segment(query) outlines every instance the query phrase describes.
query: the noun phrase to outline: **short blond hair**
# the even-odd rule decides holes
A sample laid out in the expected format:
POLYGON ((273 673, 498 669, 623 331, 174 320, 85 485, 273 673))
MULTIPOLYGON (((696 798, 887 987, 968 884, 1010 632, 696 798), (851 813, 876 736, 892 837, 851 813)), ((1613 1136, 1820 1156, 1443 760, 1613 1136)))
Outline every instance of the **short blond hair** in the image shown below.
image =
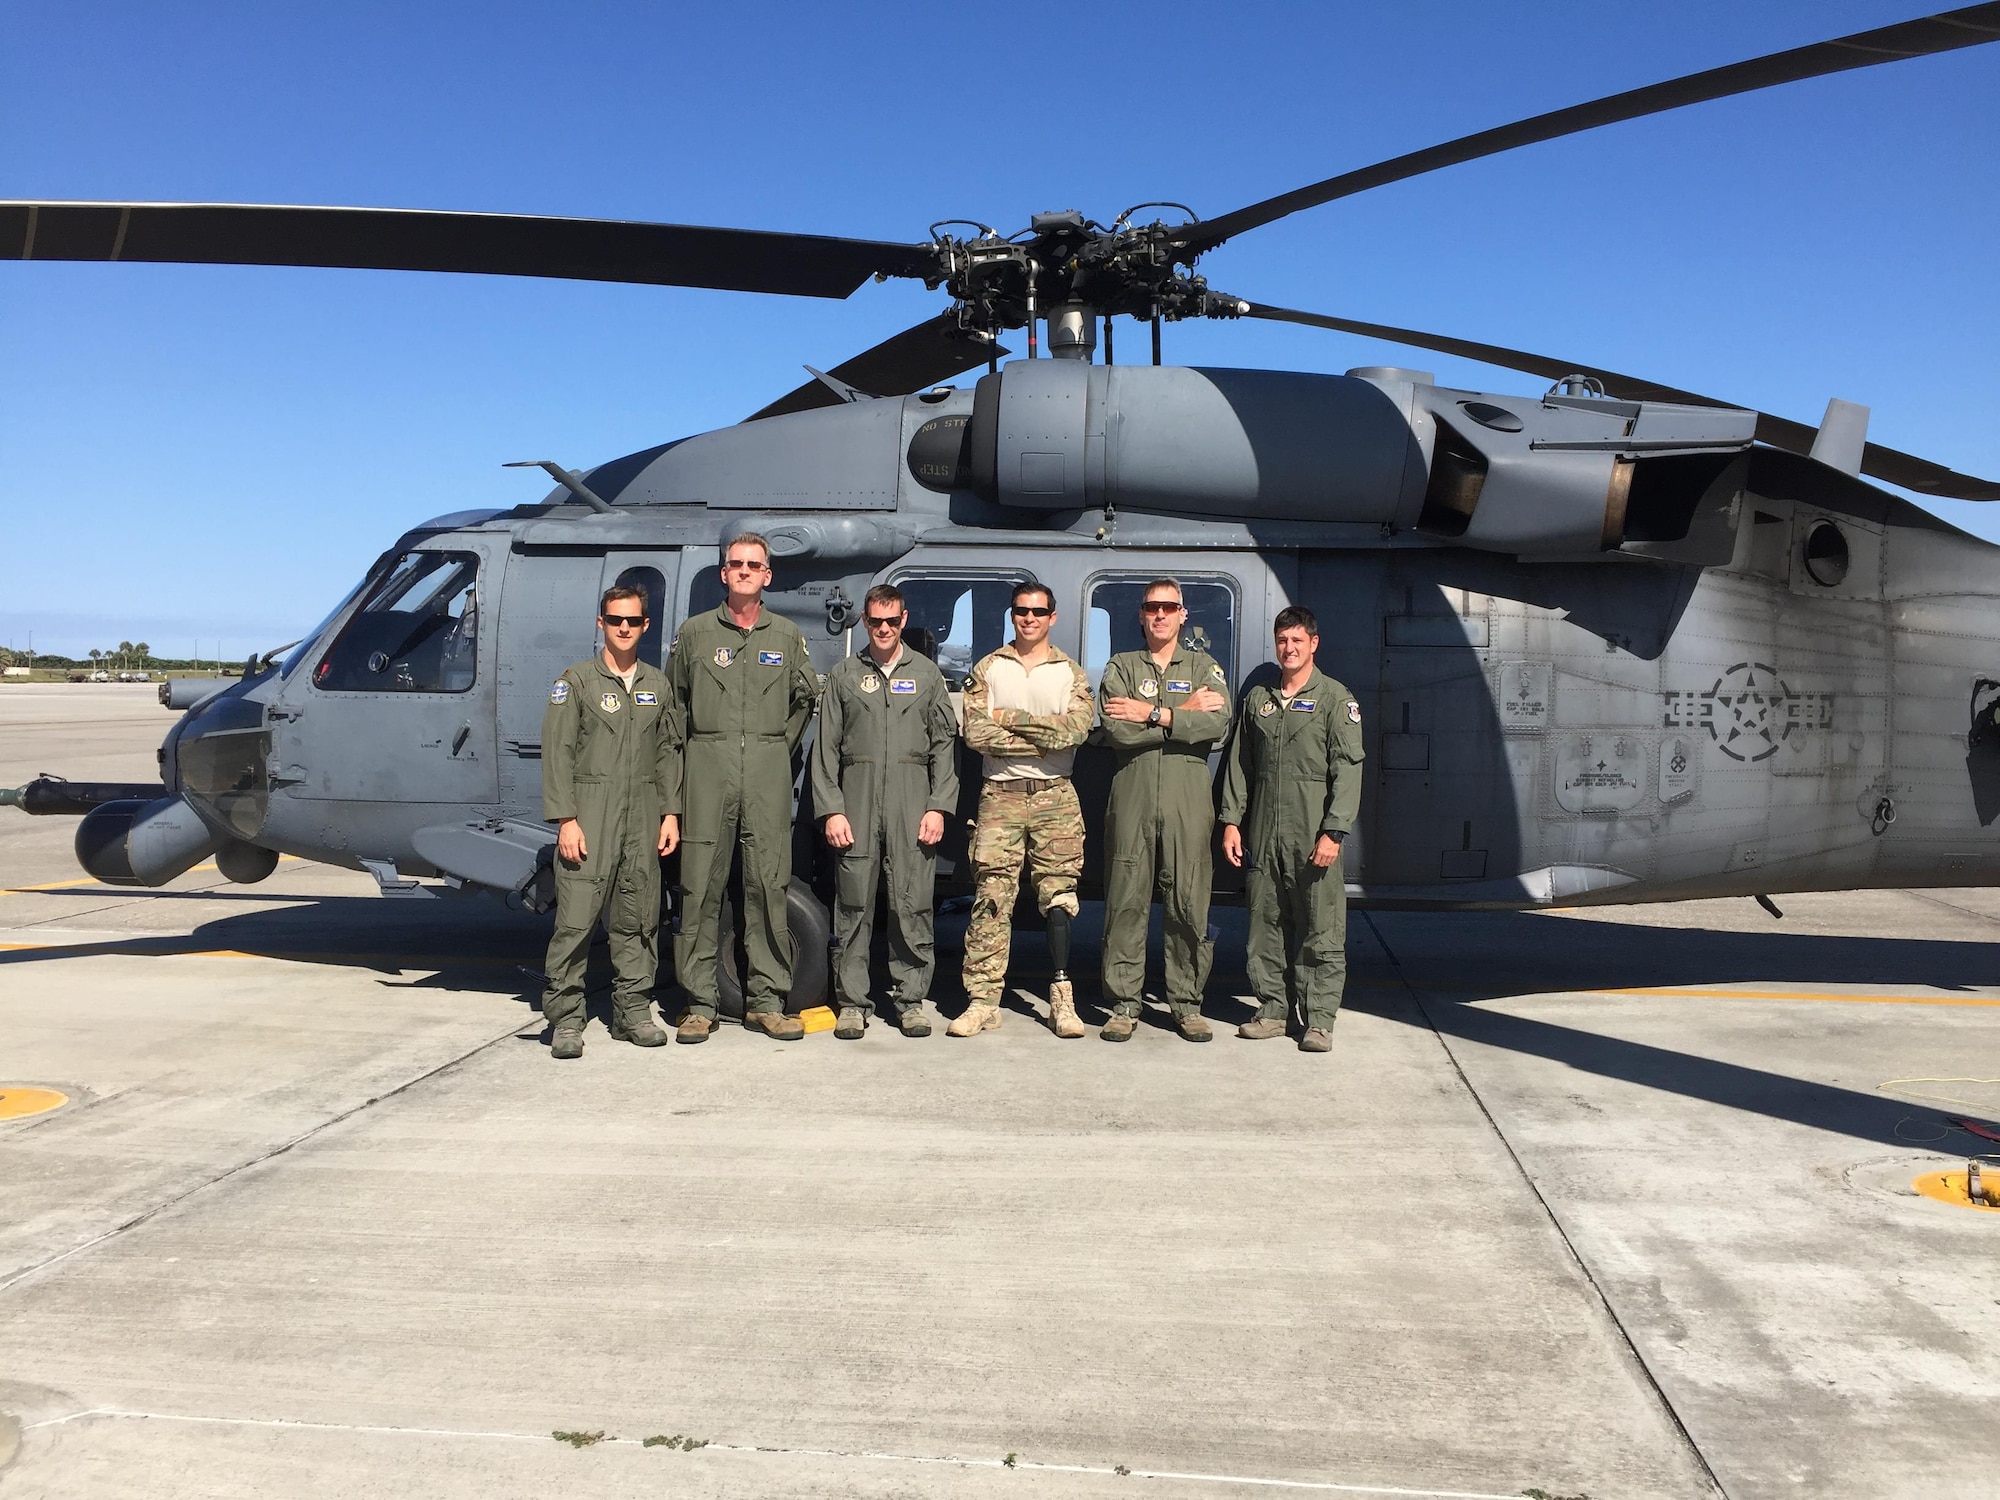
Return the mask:
POLYGON ((763 551, 766 564, 770 563, 772 556, 772 546, 768 538, 761 534, 751 531, 744 531, 728 539, 723 548, 723 560, 726 562, 730 548, 744 544, 755 545, 763 551))

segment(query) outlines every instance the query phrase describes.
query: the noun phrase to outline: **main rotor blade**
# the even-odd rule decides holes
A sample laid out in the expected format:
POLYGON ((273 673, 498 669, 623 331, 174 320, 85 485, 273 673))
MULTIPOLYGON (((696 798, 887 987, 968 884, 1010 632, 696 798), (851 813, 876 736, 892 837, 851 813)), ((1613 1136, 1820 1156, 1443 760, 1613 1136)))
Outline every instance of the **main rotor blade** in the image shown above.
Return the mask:
POLYGON ((1172 236, 1174 243, 1200 252, 1211 249, 1232 237, 1301 210, 1460 163, 1603 126, 1785 83, 2000 41, 2000 3, 1983 3, 1728 65, 1535 116, 1355 170, 1250 205, 1214 219, 1196 221, 1172 236))
POLYGON ((662 223, 393 209, 258 205, 24 202, 0 202, 0 256, 31 260, 85 260, 304 266, 459 272, 698 287, 832 298, 847 297, 871 275, 918 276, 931 264, 929 246, 662 223))
MULTIPOLYGON (((1504 347, 1419 331, 1252 303, 1245 316, 1345 332, 1444 353, 1558 380, 1573 373, 1593 377, 1603 385, 1606 394, 1630 401, 1654 401, 1745 410, 1738 404, 1596 367, 1504 347)), ((2000 482, 1961 474, 1941 465, 1870 442, 1864 448, 1861 473, 1927 495, 1971 501, 2000 501, 2000 482)), ((1754 436, 1769 446, 1809 455, 1817 430, 1809 425, 1758 411, 1754 436)))
MULTIPOLYGON (((961 331, 948 312, 922 322, 835 367, 827 374, 835 381, 876 396, 900 396, 924 389, 1011 352, 1005 348, 961 331)), ((843 404, 841 396, 823 380, 816 377, 751 415, 751 421, 787 413, 843 404)))

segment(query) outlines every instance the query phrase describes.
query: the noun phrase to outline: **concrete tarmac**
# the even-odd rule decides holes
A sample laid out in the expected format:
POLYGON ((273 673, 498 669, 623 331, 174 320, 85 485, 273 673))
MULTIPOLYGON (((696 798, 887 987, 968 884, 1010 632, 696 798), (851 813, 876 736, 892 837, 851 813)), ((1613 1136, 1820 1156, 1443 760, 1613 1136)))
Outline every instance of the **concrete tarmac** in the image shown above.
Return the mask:
MULTIPOLYGON (((553 1065, 535 1007, 545 924, 480 900, 384 903, 366 876, 288 860, 253 888, 199 868, 161 891, 110 890, 81 877, 67 848, 76 823, 0 811, 0 1089, 57 1088, 67 1106, 0 1122, 0 1495, 1052 1495, 1312 1493, 1417 1496, 1989 1496, 2000 1468, 2000 1296, 1992 1289, 2000 1216, 1917 1196, 1912 1179, 2000 1146, 1950 1121, 2000 1127, 2000 891, 1790 897, 1778 923, 1747 901, 1525 915, 1355 914, 1351 995, 1329 1057, 1242 1042, 1241 920, 1224 913, 1209 1046, 1180 1042, 1157 1011, 1133 1043, 1061 1042, 1032 1019, 1047 956, 1033 933, 1017 938, 1021 989, 998 1033, 779 1044, 726 1026, 706 1047, 636 1050, 591 1027, 583 1060, 553 1065)), ((142 687, 0 687, 0 785, 49 770, 89 779, 144 779, 170 718, 142 687)), ((944 921, 942 972, 955 974, 961 922, 944 921)))

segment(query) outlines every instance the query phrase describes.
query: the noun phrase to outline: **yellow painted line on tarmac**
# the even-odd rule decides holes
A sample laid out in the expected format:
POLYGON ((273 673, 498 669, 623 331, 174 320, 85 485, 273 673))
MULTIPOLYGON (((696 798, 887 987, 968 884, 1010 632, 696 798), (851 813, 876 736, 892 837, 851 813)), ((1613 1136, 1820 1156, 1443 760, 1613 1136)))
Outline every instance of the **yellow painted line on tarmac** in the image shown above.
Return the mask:
POLYGON ((377 964, 437 970, 466 967, 515 967, 529 962, 523 958, 326 951, 283 951, 261 952, 213 948, 185 948, 171 946, 172 939, 138 939, 122 941, 79 943, 0 943, 0 952, 42 952, 80 957, 113 956, 153 958, 174 957, 212 957, 324 963, 377 964))
MULTIPOLYGON (((62 881, 17 887, 0 887, 0 896, 48 892, 87 886, 101 886, 104 891, 111 892, 139 889, 151 889, 164 890, 164 887, 132 887, 107 885, 93 877, 81 877, 62 881)), ((184 874, 218 871, 218 866, 212 861, 191 867, 184 874)), ((299 856, 279 855, 279 863, 304 862, 299 856)), ((169 895, 178 893, 167 891, 169 895)))
POLYGON ((1575 992, 1618 996, 1796 1002, 1837 1003, 1985 1008, 2000 1008, 2000 996, 1980 996, 1933 994, 1891 994, 1833 991, 1767 990, 1760 989, 1644 987, 1575 992))

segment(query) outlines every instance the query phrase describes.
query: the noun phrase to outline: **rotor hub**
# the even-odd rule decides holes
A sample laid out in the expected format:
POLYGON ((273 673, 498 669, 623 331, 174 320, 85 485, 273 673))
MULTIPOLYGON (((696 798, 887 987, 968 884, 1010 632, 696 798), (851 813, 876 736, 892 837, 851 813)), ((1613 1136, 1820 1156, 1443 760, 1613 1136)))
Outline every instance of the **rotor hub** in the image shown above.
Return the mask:
POLYGON ((991 337, 1048 317, 1052 351, 1087 358, 1096 341, 1094 331, 1083 337, 1079 325, 1101 316, 1125 315, 1144 321, 1177 321, 1192 317, 1240 318, 1250 304, 1213 290, 1192 268, 1201 251, 1178 244, 1173 236, 1195 217, 1186 209, 1188 221, 1172 226, 1160 219, 1133 225, 1129 209, 1108 228, 1075 210, 1035 214, 1027 229, 1007 237, 974 221, 946 221, 932 228, 935 269, 924 277, 927 286, 944 288, 954 299, 953 316, 962 329, 991 337), (961 223, 980 232, 966 238, 939 231, 961 223))

